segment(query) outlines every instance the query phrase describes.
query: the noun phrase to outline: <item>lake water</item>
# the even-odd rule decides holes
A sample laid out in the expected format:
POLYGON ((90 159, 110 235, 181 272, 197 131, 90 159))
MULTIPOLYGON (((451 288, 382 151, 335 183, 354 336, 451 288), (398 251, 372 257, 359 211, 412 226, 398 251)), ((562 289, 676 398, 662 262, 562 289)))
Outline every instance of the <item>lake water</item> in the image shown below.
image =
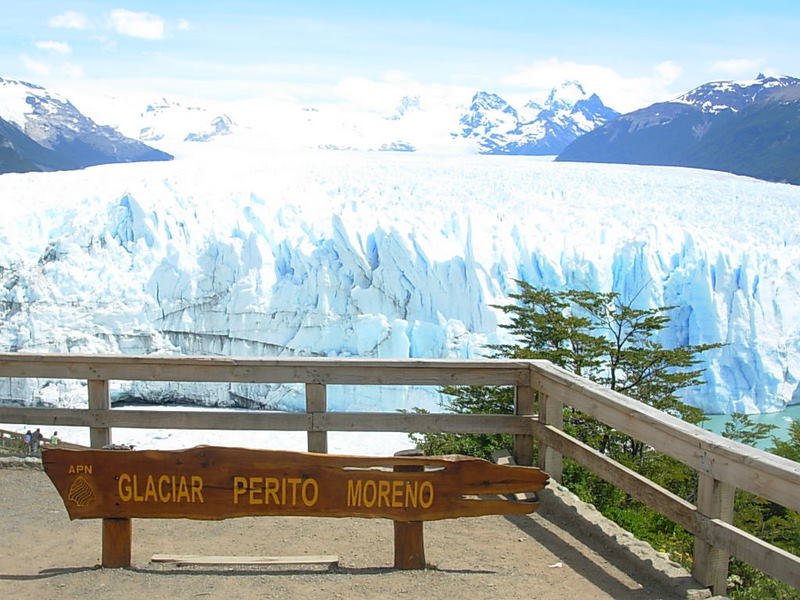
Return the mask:
MULTIPOLYGON (((788 432, 792 419, 800 420, 800 405, 792 405, 782 411, 771 413, 766 413, 749 415, 750 419, 755 423, 762 423, 776 426, 771 435, 780 439, 784 440, 788 439, 788 432)), ((705 429, 713 432, 719 434, 724 430, 725 425, 730 419, 730 415, 718 414, 709 416, 708 420, 699 425, 705 429)), ((767 449, 772 446, 771 437, 756 445, 760 448, 767 449)))

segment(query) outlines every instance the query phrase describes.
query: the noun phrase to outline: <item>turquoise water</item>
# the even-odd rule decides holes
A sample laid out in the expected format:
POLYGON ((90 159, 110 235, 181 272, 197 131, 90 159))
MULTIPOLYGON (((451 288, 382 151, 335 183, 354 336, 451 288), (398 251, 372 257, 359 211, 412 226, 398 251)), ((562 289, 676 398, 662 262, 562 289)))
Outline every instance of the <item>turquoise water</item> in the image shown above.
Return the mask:
MULTIPOLYGON (((788 431, 792 419, 800 420, 800 405, 792 405, 782 411, 771 413, 765 413, 748 415, 754 423, 762 423, 778 426, 772 431, 772 436, 784 440, 788 439, 788 431)), ((724 430, 725 425, 730 419, 730 415, 708 415, 709 419, 699 425, 705 429, 713 432, 719 434, 724 430)), ((772 442, 769 438, 757 444, 757 447, 767 449, 772 446, 772 442)))

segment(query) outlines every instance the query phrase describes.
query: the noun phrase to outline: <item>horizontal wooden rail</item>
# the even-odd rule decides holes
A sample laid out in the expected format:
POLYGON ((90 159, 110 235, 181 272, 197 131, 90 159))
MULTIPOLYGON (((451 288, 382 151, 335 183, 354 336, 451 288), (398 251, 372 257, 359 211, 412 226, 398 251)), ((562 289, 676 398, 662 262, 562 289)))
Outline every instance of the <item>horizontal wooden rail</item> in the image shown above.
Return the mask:
POLYGON ((800 512, 800 464, 766 452, 719 436, 635 400, 565 371, 546 361, 532 361, 534 387, 551 398, 562 401, 610 426, 635 438, 707 475, 758 495, 800 512))
POLYGON ((596 450, 564 433, 555 427, 535 423, 533 431, 536 438, 610 483, 621 489, 636 499, 646 504, 672 521, 680 525, 692 533, 696 532, 695 516, 696 510, 695 506, 639 474, 609 458, 596 450))
POLYGON ((36 424, 50 426, 85 426, 99 428, 190 429, 221 430, 345 431, 477 433, 508 433, 529 434, 533 417, 509 415, 475 415, 392 413, 292 413, 245 411, 203 412, 131 410, 56 409, 0 406, 0 422, 36 424))
POLYGON ((534 422, 533 432, 535 437, 592 472, 687 530, 766 573, 778 578, 795 587, 800 588, 800 558, 767 543, 719 519, 711 519, 699 512, 695 506, 633 471, 553 427, 534 422))
POLYGON ((256 359, 185 357, 62 355, 57 354, 37 355, 0 353, 0 377, 81 379, 90 380, 123 380, 195 382, 298 383, 309 383, 365 385, 413 385, 417 386, 466 385, 523 385, 529 383, 530 371, 526 361, 485 360, 376 360, 315 358, 295 359, 256 359))

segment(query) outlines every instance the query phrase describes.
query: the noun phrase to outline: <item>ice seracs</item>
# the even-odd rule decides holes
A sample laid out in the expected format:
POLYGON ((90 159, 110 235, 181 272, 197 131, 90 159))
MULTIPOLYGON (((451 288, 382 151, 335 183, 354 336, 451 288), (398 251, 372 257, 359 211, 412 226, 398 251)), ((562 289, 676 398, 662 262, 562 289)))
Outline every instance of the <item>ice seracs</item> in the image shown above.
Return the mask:
MULTIPOLYGON (((442 156, 381 152, 284 151, 271 154, 216 153, 164 163, 101 166, 83 171, 0 177, 0 197, 17 200, 5 206, 0 233, 0 347, 5 350, 39 352, 212 354, 226 356, 307 356, 405 358, 481 358, 487 343, 503 342, 502 315, 490 305, 507 303, 518 278, 542 287, 614 290, 641 306, 677 305, 662 341, 667 344, 724 342, 728 345, 703 356, 707 386, 687 391, 685 399, 712 412, 776 410, 799 399, 800 341, 800 238, 793 224, 798 221, 799 188, 706 171, 671 168, 556 163, 523 157, 442 156)), ((177 384, 171 387, 118 383, 113 398, 157 402, 187 400, 213 406, 303 407, 303 391, 295 386, 177 384)), ((333 387, 328 398, 332 409, 373 410, 436 406, 434 391, 389 388, 374 390, 333 387)), ((33 403, 78 405, 86 400, 80 382, 0 381, 0 396, 33 403)))

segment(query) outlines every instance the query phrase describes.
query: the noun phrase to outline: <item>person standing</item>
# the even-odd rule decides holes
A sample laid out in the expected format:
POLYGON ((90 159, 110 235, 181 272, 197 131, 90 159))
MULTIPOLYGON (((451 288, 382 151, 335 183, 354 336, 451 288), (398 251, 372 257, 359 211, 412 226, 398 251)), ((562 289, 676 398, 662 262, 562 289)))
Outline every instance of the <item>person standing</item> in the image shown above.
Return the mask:
POLYGON ((23 437, 23 449, 26 455, 32 454, 31 453, 32 434, 31 430, 27 430, 27 431, 23 437))
POLYGON ((39 451, 41 443, 44 437, 39 428, 32 434, 31 443, 31 450, 33 454, 37 454, 39 451))
POLYGON ((58 445, 59 441, 58 432, 54 431, 51 436, 49 442, 52 446, 58 445))

